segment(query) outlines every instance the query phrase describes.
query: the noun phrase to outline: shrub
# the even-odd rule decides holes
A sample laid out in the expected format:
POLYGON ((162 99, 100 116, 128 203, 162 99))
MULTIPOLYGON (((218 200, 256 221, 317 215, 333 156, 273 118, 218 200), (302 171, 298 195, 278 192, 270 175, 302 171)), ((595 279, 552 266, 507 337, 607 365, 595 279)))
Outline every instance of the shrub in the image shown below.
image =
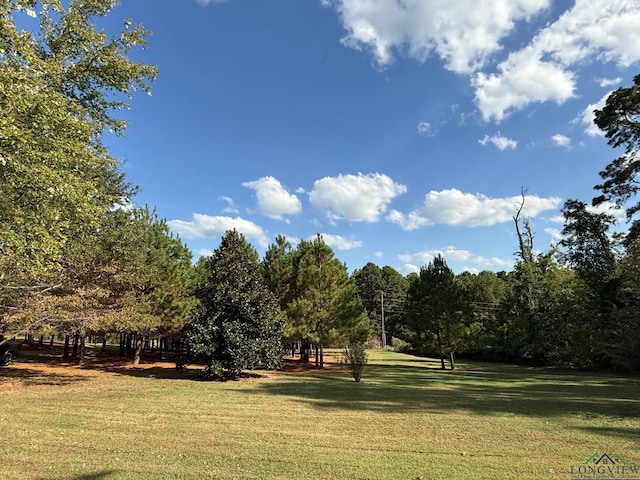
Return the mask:
POLYGON ((368 357, 363 343, 357 342, 346 346, 343 352, 343 359, 341 363, 344 368, 348 370, 356 382, 359 382, 365 367, 368 361, 368 357))

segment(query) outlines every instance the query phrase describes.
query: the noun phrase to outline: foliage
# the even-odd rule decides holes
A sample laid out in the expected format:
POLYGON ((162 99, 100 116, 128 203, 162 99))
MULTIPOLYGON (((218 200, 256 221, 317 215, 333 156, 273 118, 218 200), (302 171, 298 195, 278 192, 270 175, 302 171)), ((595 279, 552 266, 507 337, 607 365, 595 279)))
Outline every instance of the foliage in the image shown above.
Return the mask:
POLYGON ((115 204, 127 201, 135 189, 127 184, 116 160, 109 155, 103 143, 103 135, 109 130, 121 135, 127 125, 113 116, 114 111, 130 107, 121 97, 130 97, 136 89, 148 90, 157 72, 155 67, 128 59, 132 47, 145 46, 146 30, 128 22, 122 31, 109 36, 95 27, 95 19, 107 15, 117 1, 75 0, 64 2, 53 0, 0 0, 0 184, 3 190, 0 200, 0 304, 12 310, 24 304, 23 294, 46 291, 56 284, 67 243, 78 237, 86 236, 97 228, 101 219, 115 204), (17 22, 32 28, 18 30, 17 22))
POLYGON ((341 363, 350 373, 356 382, 360 382, 363 373, 366 365, 368 362, 368 357, 363 343, 359 342, 355 342, 346 346, 343 351, 343 358, 341 363))
MULTIPOLYGON (((369 336, 369 323, 357 293, 356 284, 348 274, 346 266, 335 257, 331 248, 323 240, 319 234, 313 241, 301 241, 294 255, 293 297, 288 307, 288 316, 290 323, 288 331, 292 332, 299 338, 319 345, 342 344, 355 341, 366 341, 369 336)), ((319 363, 322 367, 322 357, 319 363)))
POLYGON ((185 326, 184 338, 194 358, 203 360, 207 363, 203 374, 210 378, 219 378, 224 375, 233 378, 238 378, 244 369, 254 369, 261 361, 268 369, 279 368, 283 352, 281 342, 283 322, 277 300, 264 284, 261 277, 257 257, 251 254, 251 248, 242 235, 235 230, 226 232, 220 245, 206 262, 209 272, 205 282, 198 286, 196 293, 201 305, 196 311, 192 320, 185 326))
POLYGON ((470 312, 469 304, 463 296, 463 290, 456 280, 454 273, 447 265, 442 256, 438 255, 427 266, 421 268, 417 280, 410 284, 408 294, 408 307, 409 317, 414 335, 412 341, 413 346, 417 351, 425 353, 435 353, 441 358, 441 367, 445 368, 444 360, 447 355, 451 361, 451 368, 454 368, 454 354, 464 343, 468 330, 468 324, 470 312))
MULTIPOLYGON (((594 200, 594 205, 610 200, 622 206, 640 191, 640 183, 638 177, 640 170, 640 161, 638 157, 640 146, 640 74, 633 79, 633 85, 617 89, 609 95, 603 108, 595 111, 594 121, 599 128, 604 131, 609 144, 615 148, 621 148, 625 151, 621 156, 611 162, 600 174, 605 182, 595 187, 601 191, 602 195, 594 200)), ((630 219, 640 208, 640 202, 627 208, 627 215, 630 219)))
POLYGON ((379 339, 382 333, 381 328, 382 304, 381 295, 384 295, 383 288, 382 270, 378 266, 369 261, 362 269, 355 270, 352 276, 356 284, 358 296, 361 301, 369 319, 373 335, 379 339))

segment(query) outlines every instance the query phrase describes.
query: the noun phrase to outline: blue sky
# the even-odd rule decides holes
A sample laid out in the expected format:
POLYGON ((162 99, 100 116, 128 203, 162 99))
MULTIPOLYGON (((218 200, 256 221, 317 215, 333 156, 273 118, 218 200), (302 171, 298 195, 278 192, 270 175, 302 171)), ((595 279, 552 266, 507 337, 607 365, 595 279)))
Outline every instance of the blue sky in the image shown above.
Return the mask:
POLYGON ((127 16, 153 31, 147 50, 134 52, 135 58, 157 65, 160 71, 151 96, 135 95, 132 110, 123 114, 130 124, 124 139, 108 139, 110 152, 123 163, 128 179, 142 188, 135 203, 152 205, 197 256, 216 249, 225 230, 236 227, 262 253, 279 233, 294 243, 321 233, 350 271, 372 262, 393 267, 404 274, 417 270, 440 252, 455 271, 511 270, 517 245, 513 221, 522 188, 526 189, 525 213, 530 217, 537 249, 546 250, 561 230, 560 208, 567 198, 590 202, 601 171, 616 155, 591 123, 591 112, 614 89, 631 83, 640 61, 640 1, 460 0, 227 0, 126 0, 109 15, 111 27, 127 16))

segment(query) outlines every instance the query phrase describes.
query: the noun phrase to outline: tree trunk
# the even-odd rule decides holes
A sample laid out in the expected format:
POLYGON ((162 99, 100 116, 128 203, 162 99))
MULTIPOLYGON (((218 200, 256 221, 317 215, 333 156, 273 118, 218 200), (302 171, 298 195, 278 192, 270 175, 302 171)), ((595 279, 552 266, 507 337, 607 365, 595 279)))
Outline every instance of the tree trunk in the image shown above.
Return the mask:
POLYGON ((444 370, 446 369, 445 361, 443 351, 441 337, 440 330, 438 327, 436 330, 436 334, 438 343, 438 347, 441 363, 441 369, 444 370))
POLYGON ((315 366, 318 367, 319 365, 319 351, 317 343, 315 346, 314 344, 315 352, 315 366))
POLYGON ((106 352, 106 344, 107 340, 106 336, 107 335, 103 336, 101 352, 102 351, 103 353, 106 352))
POLYGON ((324 368, 324 364, 323 349, 323 343, 320 343, 320 368, 324 368))
POLYGON ((79 336, 79 366, 82 367, 84 366, 85 354, 85 347, 86 335, 83 331, 79 336))
POLYGON ((450 353, 450 362, 451 370, 454 370, 455 368, 454 352, 452 350, 450 353))
POLYGON ((133 363, 134 366, 138 366, 140 362, 142 351, 143 344, 143 340, 142 336, 138 335, 136 339, 135 350, 134 354, 133 363))
POLYGON ((63 359, 68 359, 69 357, 69 350, 70 338, 69 334, 65 334, 64 345, 63 355, 63 359))
POLYGON ((72 351, 72 355, 71 353, 72 358, 76 358, 77 357, 79 341, 79 337, 80 337, 79 333, 75 333, 74 336, 73 346, 72 351))

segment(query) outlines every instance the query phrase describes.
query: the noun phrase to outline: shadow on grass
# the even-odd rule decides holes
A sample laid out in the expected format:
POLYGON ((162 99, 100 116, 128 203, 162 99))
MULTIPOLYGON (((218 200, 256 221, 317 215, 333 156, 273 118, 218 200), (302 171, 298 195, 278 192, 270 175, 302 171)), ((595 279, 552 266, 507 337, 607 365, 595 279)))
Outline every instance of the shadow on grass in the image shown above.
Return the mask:
POLYGON ((276 382, 266 382, 258 385, 257 391, 296 399, 323 410, 365 410, 395 412, 449 412, 456 410, 473 412, 480 415, 507 414, 546 417, 573 414, 583 416, 605 416, 615 418, 632 418, 640 416, 640 392, 638 378, 568 372, 541 368, 488 364, 469 364, 455 371, 443 371, 433 367, 433 362, 410 365, 396 363, 368 365, 362 383, 354 383, 346 373, 339 375, 316 375, 310 372, 301 379, 286 375, 276 382))
POLYGON ((72 384, 89 380, 92 377, 88 375, 76 375, 64 373, 45 371, 35 368, 18 368, 9 366, 0 368, 0 390, 4 385, 10 388, 15 385, 27 387, 36 386, 66 386, 72 384))
POLYGON ((617 438, 623 438, 633 440, 640 440, 640 428, 636 427, 608 427, 588 426, 583 427, 579 427, 579 430, 585 431, 585 432, 611 436, 617 438))
MULTIPOLYGON (((110 478, 113 474, 117 473, 117 470, 104 470, 102 471, 74 476, 64 477, 60 480, 97 480, 106 479, 110 478)), ((40 479, 43 480, 45 479, 40 479)))
MULTIPOLYGON (((62 359, 62 347, 57 346, 53 348, 33 346, 26 348, 9 368, 0 368, 0 387, 2 383, 2 377, 11 377, 25 379, 22 383, 26 385, 39 384, 61 385, 74 379, 81 380, 91 378, 92 370, 97 375, 104 373, 129 376, 139 378, 223 382, 236 380, 232 378, 226 378, 214 380, 202 378, 201 372, 204 365, 190 365, 186 370, 178 371, 175 366, 175 355, 164 351, 162 362, 157 354, 149 354, 141 360, 140 366, 133 366, 131 356, 122 356, 112 350, 103 353, 99 348, 88 348, 85 356, 84 365, 80 368, 77 358, 62 359), (74 370, 79 375, 73 375, 74 370)), ((245 370, 237 380, 263 378, 262 374, 245 370)))

